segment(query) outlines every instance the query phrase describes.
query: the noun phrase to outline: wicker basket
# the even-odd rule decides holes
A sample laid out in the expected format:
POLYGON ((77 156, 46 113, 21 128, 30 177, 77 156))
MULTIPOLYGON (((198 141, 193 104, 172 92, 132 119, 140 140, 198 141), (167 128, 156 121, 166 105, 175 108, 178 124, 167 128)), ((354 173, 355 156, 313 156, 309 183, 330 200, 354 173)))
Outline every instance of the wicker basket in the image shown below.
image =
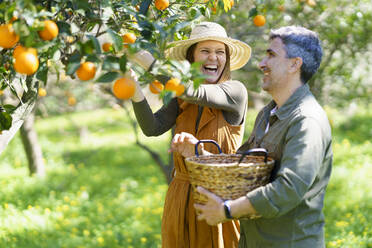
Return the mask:
POLYGON ((243 154, 222 154, 221 149, 215 141, 211 140, 200 140, 195 146, 195 152, 196 156, 187 158, 185 160, 189 174, 191 185, 192 185, 194 201, 201 204, 206 204, 207 198, 196 191, 196 186, 201 186, 217 195, 225 200, 238 198, 258 187, 262 186, 268 183, 270 178, 270 175, 274 165, 274 160, 268 157, 265 149, 260 148, 247 151, 243 154), (201 143, 213 143, 218 147, 220 154, 214 155, 198 155, 197 147, 201 143), (248 154, 263 153, 265 156, 258 156, 250 155, 248 154))

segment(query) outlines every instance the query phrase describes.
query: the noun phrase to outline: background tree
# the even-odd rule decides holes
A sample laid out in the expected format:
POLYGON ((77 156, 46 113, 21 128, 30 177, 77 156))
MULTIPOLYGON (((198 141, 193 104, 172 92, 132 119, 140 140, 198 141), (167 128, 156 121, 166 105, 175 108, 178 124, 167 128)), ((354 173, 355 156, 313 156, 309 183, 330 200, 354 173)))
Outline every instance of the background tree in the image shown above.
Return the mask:
POLYGON ((319 70, 309 83, 313 92, 319 100, 325 104, 342 107, 348 106, 351 102, 368 103, 372 90, 372 82, 370 78, 371 68, 369 64, 371 63, 372 45, 372 6, 370 1, 366 0, 353 1, 341 0, 293 0, 287 1, 281 0, 277 1, 271 0, 259 0, 255 1, 239 1, 238 6, 233 8, 228 14, 212 16, 214 20, 224 24, 231 36, 245 41, 253 47, 253 57, 245 67, 234 74, 237 78, 246 83, 247 88, 254 93, 260 91, 261 74, 257 66, 265 53, 267 37, 270 29, 288 25, 300 25, 308 28, 318 33, 323 43, 324 56, 319 70), (265 17, 266 23, 258 28, 254 23, 254 18, 257 14, 265 17))

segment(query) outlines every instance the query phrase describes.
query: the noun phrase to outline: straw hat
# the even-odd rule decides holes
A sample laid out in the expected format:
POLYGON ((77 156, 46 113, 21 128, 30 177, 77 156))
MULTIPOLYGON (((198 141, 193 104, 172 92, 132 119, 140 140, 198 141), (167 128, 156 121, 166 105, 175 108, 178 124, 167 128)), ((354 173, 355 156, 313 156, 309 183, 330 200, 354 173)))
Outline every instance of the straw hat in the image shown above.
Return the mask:
POLYGON ((250 46, 243 42, 235 39, 229 38, 224 28, 220 25, 216 23, 212 22, 202 22, 198 24, 193 28, 189 39, 185 40, 175 41, 170 44, 172 47, 166 50, 166 55, 170 58, 176 60, 186 60, 186 55, 187 49, 192 45, 201 41, 209 40, 213 40, 222 42, 229 47, 230 57, 230 71, 236 70, 244 66, 248 61, 251 55, 251 50, 250 46))

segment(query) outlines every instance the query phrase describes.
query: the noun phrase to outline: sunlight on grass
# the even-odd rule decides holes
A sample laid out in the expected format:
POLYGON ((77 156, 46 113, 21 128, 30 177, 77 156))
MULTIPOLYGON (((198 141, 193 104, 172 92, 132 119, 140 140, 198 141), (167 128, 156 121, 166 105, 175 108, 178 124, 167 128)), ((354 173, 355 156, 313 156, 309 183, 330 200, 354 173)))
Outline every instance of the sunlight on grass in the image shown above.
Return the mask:
MULTIPOLYGON (((47 178, 28 177, 27 162, 19 136, 15 137, 0 158, 0 184, 2 191, 0 198, 0 247, 19 248, 90 248, 105 247, 109 248, 122 247, 161 247, 160 232, 161 219, 165 194, 167 187, 163 174, 148 154, 135 144, 135 137, 124 111, 107 109, 88 112, 68 114, 37 121, 37 129, 47 171, 47 178)), ((372 116, 368 111, 350 116, 346 116, 333 109, 327 109, 333 126, 334 140, 333 144, 334 156, 333 172, 325 200, 326 234, 327 247, 360 247, 370 248, 372 243, 371 215, 372 203, 371 181, 372 147, 368 129, 372 120, 372 116)), ((138 135, 141 141, 159 153, 166 160, 170 133, 158 137, 146 137, 142 134, 138 135)), ((253 127, 256 111, 250 110, 247 114, 245 140, 253 127)))

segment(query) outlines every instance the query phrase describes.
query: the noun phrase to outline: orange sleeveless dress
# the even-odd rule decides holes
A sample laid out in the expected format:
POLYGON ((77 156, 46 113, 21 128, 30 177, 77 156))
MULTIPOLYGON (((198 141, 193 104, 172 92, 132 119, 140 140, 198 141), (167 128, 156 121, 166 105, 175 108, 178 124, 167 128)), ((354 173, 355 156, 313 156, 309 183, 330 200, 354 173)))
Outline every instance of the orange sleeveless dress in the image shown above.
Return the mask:
MULTIPOLYGON (((237 220, 227 222, 213 226, 208 225, 205 221, 198 221, 195 209, 193 205, 194 203, 184 158, 179 153, 174 153, 174 162, 175 170, 174 177, 169 186, 166 196, 162 221, 162 248, 237 248, 240 235, 240 228, 237 220)), ((235 153, 242 141, 244 129, 244 125, 233 126, 228 123, 220 110, 204 107, 200 120, 197 133, 195 133, 195 127, 198 114, 198 105, 192 104, 179 100, 180 113, 176 121, 175 133, 186 132, 192 134, 199 139, 212 139, 218 142, 222 149, 223 153, 235 153)), ((217 148, 212 144, 204 144, 206 150, 214 153, 218 153, 217 148)))

